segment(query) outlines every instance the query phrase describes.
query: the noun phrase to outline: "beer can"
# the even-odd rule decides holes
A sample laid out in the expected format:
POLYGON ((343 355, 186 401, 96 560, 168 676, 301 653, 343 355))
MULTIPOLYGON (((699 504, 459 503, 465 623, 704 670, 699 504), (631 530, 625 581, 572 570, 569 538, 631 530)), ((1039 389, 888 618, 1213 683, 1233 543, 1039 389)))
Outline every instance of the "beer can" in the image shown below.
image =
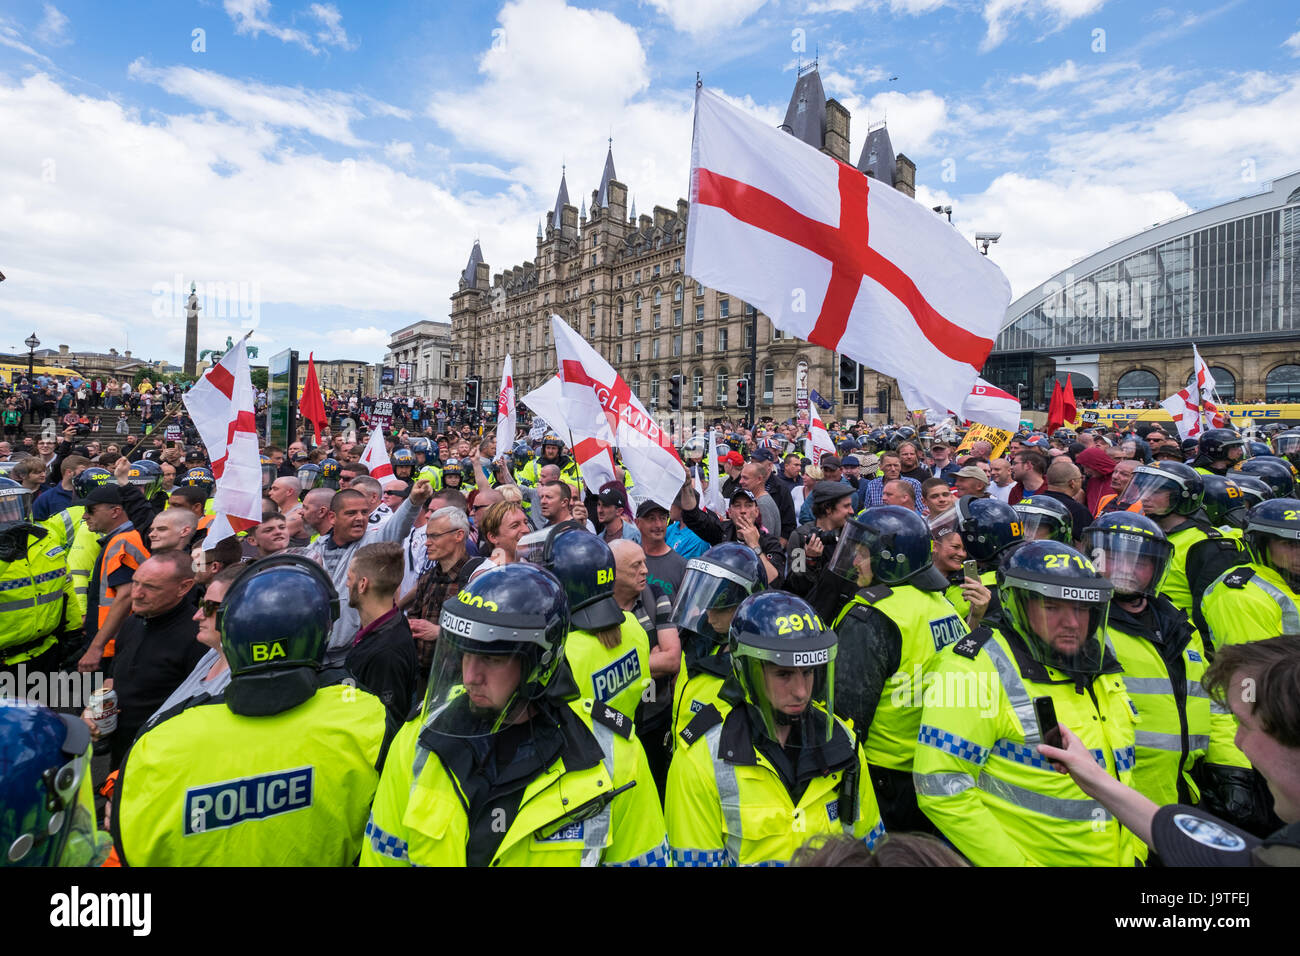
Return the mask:
POLYGON ((91 693, 89 704, 90 717, 95 722, 98 732, 102 737, 110 734, 116 729, 118 718, 117 696, 115 690, 108 688, 100 688, 91 693))

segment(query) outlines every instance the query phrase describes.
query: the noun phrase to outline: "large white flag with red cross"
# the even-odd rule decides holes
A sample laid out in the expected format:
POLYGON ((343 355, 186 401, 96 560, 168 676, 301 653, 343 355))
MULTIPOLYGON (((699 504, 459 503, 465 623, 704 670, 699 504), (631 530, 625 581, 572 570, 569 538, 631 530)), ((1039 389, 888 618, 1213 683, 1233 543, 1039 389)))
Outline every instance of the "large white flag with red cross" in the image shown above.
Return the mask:
POLYGON ((806 447, 806 456, 812 461, 813 465, 820 465, 820 460, 823 455, 835 453, 835 446, 819 416, 816 408, 810 403, 809 410, 810 417, 806 447))
POLYGON ((702 284, 739 296, 767 314, 777 328, 900 379, 927 383, 927 393, 951 408, 958 408, 970 393, 1005 316, 1011 289, 1001 270, 940 217, 916 201, 731 106, 715 94, 700 89, 696 100, 686 272, 702 284))
POLYGON ((501 382, 497 399, 496 460, 501 460, 511 452, 515 440, 516 430, 516 398, 512 372, 512 360, 510 354, 506 355, 504 363, 501 382))
MULTIPOLYGON (((961 420, 987 425, 991 427, 1013 432, 1018 430, 1022 411, 1019 399, 993 385, 979 376, 970 393, 955 412, 961 420)), ((925 389, 900 380, 899 385, 905 403, 910 411, 931 411, 941 413, 946 410, 952 411, 940 402, 926 395, 925 389)))
POLYGON ((1190 384, 1160 403, 1170 414, 1178 430, 1181 439, 1199 438, 1204 427, 1218 428, 1231 427, 1230 418, 1221 412, 1212 400, 1216 383, 1194 344, 1194 377, 1190 384))
POLYGON ((214 497, 214 517, 207 534, 204 548, 209 548, 230 535, 250 529, 260 523, 262 514, 261 469, 254 413, 254 395, 245 345, 242 339, 185 394, 183 400, 206 447, 216 482, 214 497))
POLYGON ((558 315, 552 315, 551 320, 568 424, 573 438, 575 459, 580 461, 611 446, 617 449, 634 483, 634 494, 638 501, 652 500, 668 509, 686 477, 685 469, 667 433, 662 430, 612 366, 558 315))
POLYGON ((372 429, 367 445, 359 459, 360 463, 366 465, 369 476, 381 482, 386 478, 393 477, 394 473, 390 457, 388 453, 384 433, 384 427, 379 426, 372 429))

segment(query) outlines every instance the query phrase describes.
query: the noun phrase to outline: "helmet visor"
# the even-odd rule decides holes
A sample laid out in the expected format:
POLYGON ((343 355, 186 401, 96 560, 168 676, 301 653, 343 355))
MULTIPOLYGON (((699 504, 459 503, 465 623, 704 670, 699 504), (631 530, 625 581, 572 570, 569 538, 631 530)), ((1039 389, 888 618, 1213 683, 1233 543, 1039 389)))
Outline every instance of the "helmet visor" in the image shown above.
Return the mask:
MULTIPOLYGON (((828 566, 829 571, 851 582, 858 588, 870 585, 873 579, 872 558, 872 549, 876 542, 877 535, 874 531, 859 522, 850 520, 844 524, 834 553, 828 566)), ((949 511, 955 514, 955 508, 949 511)))
POLYGON ((676 600, 671 620, 680 630, 699 635, 707 640, 720 644, 725 643, 737 608, 754 591, 754 583, 726 567, 697 558, 687 561, 687 570, 676 600))
POLYGON ((1121 510, 1126 510, 1132 505, 1137 504, 1145 515, 1159 517, 1173 512, 1181 490, 1179 484, 1169 477, 1158 472, 1139 468, 1119 498, 1118 505, 1121 510))
POLYGON ((1294 466, 1300 458, 1300 432, 1288 432, 1274 436, 1273 445, 1276 455, 1289 459, 1294 466))
POLYGON ((1100 672, 1103 655, 1102 635, 1106 625, 1112 588, 1108 581, 1100 580, 1054 584, 1011 579, 1000 590, 1005 611, 1016 630, 1025 637, 1032 656, 1041 663, 1071 674, 1094 675, 1100 672))
POLYGON ((733 671, 761 718, 765 735, 785 746, 814 746, 829 741, 835 724, 827 715, 833 712, 834 666, 835 646, 800 653, 823 662, 804 666, 770 660, 772 655, 757 648, 741 645, 732 651, 733 671), (781 733, 788 728, 783 741, 781 733))
POLYGON ((445 736, 463 738, 489 736, 528 718, 531 697, 541 691, 534 671, 541 652, 540 632, 529 629, 491 625, 459 615, 451 600, 443 608, 421 719, 424 728, 445 736))
POLYGON ((0 524, 6 524, 30 521, 32 513, 32 496, 30 492, 25 489, 7 489, 0 494, 0 524))
POLYGON ((1021 537, 1026 541, 1041 539, 1048 539, 1067 544, 1071 544, 1071 529, 1067 528, 1061 520, 1061 516, 1044 508, 1028 505, 1016 504, 1015 509, 1020 518, 1021 528, 1021 537))
POLYGON ((1139 531, 1128 531, 1113 527, 1102 529, 1087 529, 1084 536, 1084 546, 1098 572, 1107 577, 1113 585, 1116 594, 1124 596, 1139 595, 1154 597, 1174 548, 1167 540, 1157 540, 1139 531))

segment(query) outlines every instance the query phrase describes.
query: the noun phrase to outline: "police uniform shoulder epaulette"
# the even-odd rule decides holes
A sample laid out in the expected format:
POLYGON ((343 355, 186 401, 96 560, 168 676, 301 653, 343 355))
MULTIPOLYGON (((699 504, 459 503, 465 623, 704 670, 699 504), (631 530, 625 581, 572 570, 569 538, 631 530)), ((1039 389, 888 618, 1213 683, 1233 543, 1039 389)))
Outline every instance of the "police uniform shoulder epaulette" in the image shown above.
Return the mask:
POLYGON ((876 603, 888 597, 892 594, 892 588, 887 584, 882 583, 873 585, 860 589, 859 593, 864 599, 870 603, 876 603))
POLYGON ((1225 586, 1235 589, 1243 589, 1255 574, 1255 569, 1248 567, 1241 567, 1234 570, 1223 578, 1223 582, 1225 586))
POLYGON ((993 630, 987 626, 981 626, 952 645, 953 653, 973 661, 977 657, 984 645, 992 638, 993 630))
POLYGON ((600 701, 595 701, 591 710, 591 716, 594 722, 599 723, 626 739, 630 739, 633 731, 633 721, 621 712, 600 701))
POLYGON ((721 723, 723 719, 721 714, 713 704, 706 704, 679 733, 682 740, 689 746, 704 735, 713 727, 721 723))

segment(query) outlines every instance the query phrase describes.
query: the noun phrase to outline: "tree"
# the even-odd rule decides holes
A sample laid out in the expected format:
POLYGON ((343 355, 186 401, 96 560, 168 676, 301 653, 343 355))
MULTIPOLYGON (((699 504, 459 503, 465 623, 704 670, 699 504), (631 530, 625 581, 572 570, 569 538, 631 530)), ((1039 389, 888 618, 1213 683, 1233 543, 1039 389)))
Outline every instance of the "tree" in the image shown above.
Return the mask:
POLYGON ((254 367, 250 369, 251 383, 255 388, 265 390, 268 386, 268 367, 254 367))

